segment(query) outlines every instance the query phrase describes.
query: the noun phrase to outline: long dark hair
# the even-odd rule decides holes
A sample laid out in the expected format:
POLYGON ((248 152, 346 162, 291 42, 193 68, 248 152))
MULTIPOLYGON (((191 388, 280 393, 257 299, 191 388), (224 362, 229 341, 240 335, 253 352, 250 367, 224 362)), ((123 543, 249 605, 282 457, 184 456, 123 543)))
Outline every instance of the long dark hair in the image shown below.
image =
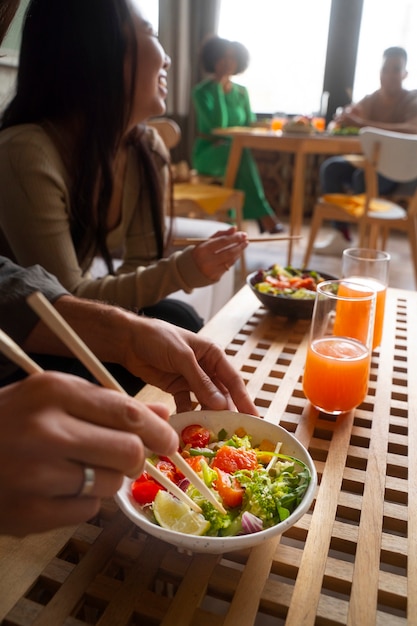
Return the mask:
MULTIPOLYGON (((3 114, 2 129, 18 124, 68 121, 76 124, 73 153, 69 159, 70 174, 73 181, 71 192, 71 233, 80 261, 93 251, 101 254, 112 272, 111 256, 106 245, 106 219, 113 188, 112 162, 125 130, 131 111, 135 84, 137 44, 128 0, 31 0, 25 15, 15 96, 3 114), (133 59, 129 65, 130 77, 126 82, 126 55, 133 59), (101 185, 97 192, 97 180, 101 185)), ((150 195, 158 205, 152 210, 159 258, 163 253, 162 220, 160 182, 147 149, 135 141, 146 171, 149 170, 149 183, 156 188, 150 195)))

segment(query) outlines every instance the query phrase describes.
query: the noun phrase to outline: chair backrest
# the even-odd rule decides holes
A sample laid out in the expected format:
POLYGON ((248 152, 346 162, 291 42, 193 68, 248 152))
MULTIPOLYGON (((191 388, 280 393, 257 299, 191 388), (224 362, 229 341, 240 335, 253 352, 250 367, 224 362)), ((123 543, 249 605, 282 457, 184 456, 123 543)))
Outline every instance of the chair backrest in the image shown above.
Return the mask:
POLYGON ((175 147, 180 142, 181 136, 181 130, 178 124, 173 120, 169 118, 163 117, 151 119, 146 124, 156 129, 159 134, 164 142, 166 146, 169 150, 175 147))
POLYGON ((406 182, 417 178, 417 134, 407 134, 383 130, 372 127, 363 127, 360 131, 359 137, 361 142, 363 153, 367 161, 371 162, 379 174, 396 182, 406 182))

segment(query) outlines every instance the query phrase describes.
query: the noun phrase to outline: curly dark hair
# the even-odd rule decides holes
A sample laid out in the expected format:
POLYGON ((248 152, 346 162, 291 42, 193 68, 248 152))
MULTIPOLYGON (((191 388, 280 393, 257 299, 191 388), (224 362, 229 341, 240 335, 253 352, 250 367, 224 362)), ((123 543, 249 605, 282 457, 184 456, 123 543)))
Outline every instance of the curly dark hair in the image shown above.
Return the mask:
POLYGON ((231 49, 237 64, 236 74, 242 73, 246 70, 249 65, 250 57, 248 49, 241 43, 236 41, 232 41, 230 45, 231 45, 231 49))
POLYGON ((203 70, 208 73, 213 73, 219 60, 224 59, 229 52, 235 59, 237 64, 237 68, 235 74, 241 73, 246 70, 249 64, 249 53, 246 47, 242 44, 238 42, 232 41, 216 36, 211 36, 203 42, 200 51, 200 59, 203 70))

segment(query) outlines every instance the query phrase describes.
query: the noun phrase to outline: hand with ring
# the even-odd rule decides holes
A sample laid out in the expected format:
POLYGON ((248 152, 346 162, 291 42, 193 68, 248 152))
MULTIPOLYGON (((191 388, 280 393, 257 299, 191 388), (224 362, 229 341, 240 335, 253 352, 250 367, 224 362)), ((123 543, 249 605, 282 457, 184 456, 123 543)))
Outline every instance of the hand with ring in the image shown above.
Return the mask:
POLYGON ((171 455, 178 447, 178 436, 168 423, 168 410, 163 404, 145 405, 128 396, 99 387, 79 378, 63 374, 48 372, 34 375, 0 390, 1 435, 0 440, 0 534, 22 535, 75 524, 88 520, 98 512, 101 498, 113 496, 121 486, 124 475, 137 476, 143 469, 145 458, 145 447, 164 455, 171 455))
POLYGON ((80 490, 76 493, 77 497, 90 496, 94 490, 96 477, 95 471, 93 468, 84 466, 83 469, 83 479, 80 490))

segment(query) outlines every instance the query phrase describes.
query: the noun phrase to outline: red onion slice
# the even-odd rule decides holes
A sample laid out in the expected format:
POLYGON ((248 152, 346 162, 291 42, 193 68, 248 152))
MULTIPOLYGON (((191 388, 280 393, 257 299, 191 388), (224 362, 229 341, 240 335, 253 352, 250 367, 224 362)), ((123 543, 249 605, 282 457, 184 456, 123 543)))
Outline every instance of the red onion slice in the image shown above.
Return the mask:
POLYGON ((249 534, 258 532, 263 530, 263 524, 262 520, 253 514, 247 511, 242 514, 242 520, 241 518, 242 526, 242 530, 244 534, 249 534))

